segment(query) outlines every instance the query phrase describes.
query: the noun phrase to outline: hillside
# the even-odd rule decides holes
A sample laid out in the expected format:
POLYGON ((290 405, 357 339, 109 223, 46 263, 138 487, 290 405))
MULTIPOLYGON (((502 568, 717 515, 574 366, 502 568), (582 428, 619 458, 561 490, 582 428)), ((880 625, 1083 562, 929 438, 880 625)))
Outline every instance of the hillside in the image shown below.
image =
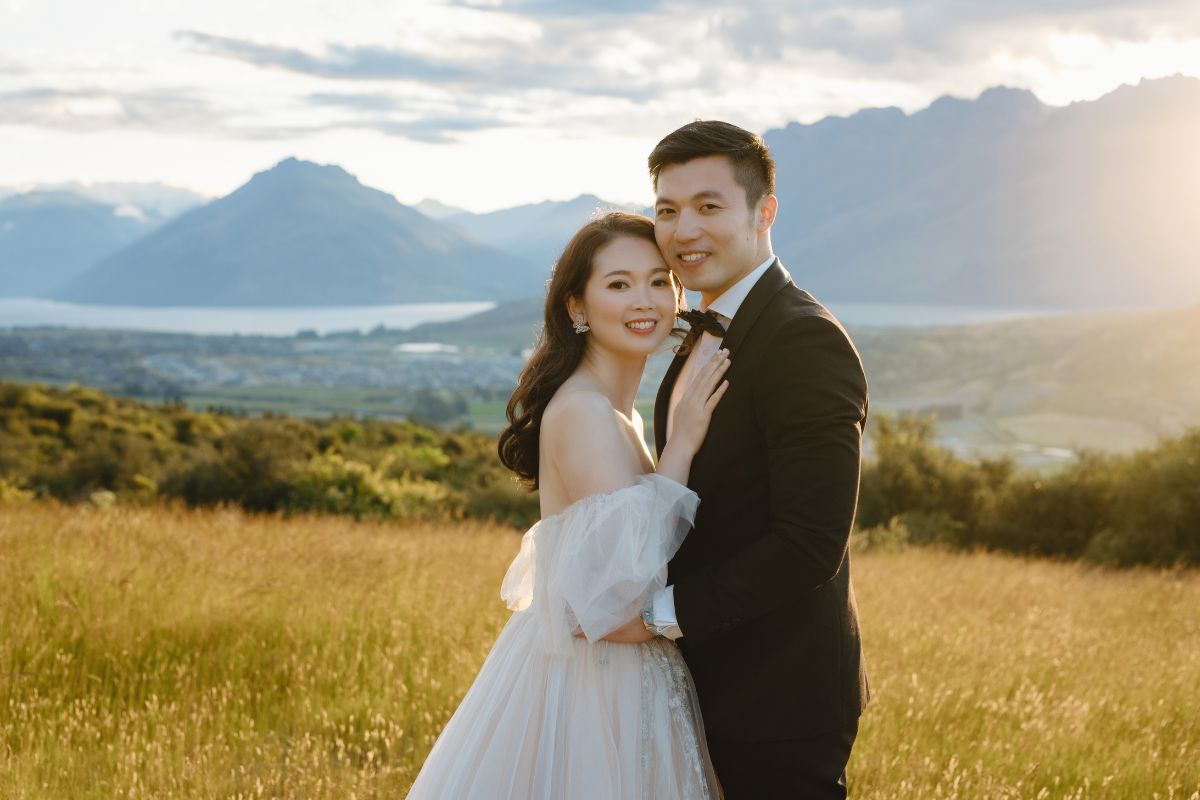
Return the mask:
MULTIPOLYGON (((851 326, 850 331, 864 361, 875 408, 899 410, 936 411, 949 417, 947 431, 967 447, 1003 447, 1021 442, 1049 447, 1083 446, 1122 450, 1151 445, 1157 437, 1200 422, 1200 307, 1171 311, 1065 315, 982 324, 928 328, 887 328, 851 326), (980 418, 960 425, 962 417, 980 418)), ((513 352, 531 345, 542 316, 542 301, 529 299, 508 303, 463 320, 418 326, 399 335, 409 341, 442 342, 484 351, 513 352)), ((654 359, 646 381, 652 384, 667 362, 654 359)))
POLYGON ((286 159, 225 197, 183 214, 157 231, 105 259, 54 294, 59 299, 85 303, 192 306, 247 306, 356 305, 492 299, 529 294, 545 279, 541 271, 398 203, 392 196, 364 186, 339 167, 286 159))
POLYGON ((545 300, 541 297, 527 297, 502 303, 487 311, 454 321, 422 324, 397 334, 403 340, 413 342, 434 342, 481 350, 491 350, 501 352, 520 352, 532 346, 543 321, 545 300))
POLYGON ((851 331, 865 363, 873 394, 892 408, 945 408, 990 419, 1015 441, 1046 445, 1087 446, 1122 450, 1151 445, 1157 437, 1200 423, 1200 308, 1175 311, 1065 316, 914 331, 862 328, 851 331))

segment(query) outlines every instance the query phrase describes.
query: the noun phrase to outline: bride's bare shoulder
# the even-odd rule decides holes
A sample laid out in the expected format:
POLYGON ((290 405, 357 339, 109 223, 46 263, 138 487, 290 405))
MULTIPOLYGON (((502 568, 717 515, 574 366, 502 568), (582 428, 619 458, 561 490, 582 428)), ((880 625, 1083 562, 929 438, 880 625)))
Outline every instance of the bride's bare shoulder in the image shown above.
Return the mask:
POLYGON ((580 446, 605 449, 621 443, 621 433, 618 414, 608 399, 601 393, 591 388, 575 388, 564 386, 551 400, 544 411, 541 427, 541 438, 553 454, 566 449, 574 450, 580 446))
POLYGON ((557 425, 590 420, 596 422, 615 422, 615 410, 609 400, 600 392, 592 388, 564 385, 551 399, 547 405, 543 417, 543 424, 557 425))
POLYGON ((569 388, 564 386, 547 405, 542 421, 541 434, 543 453, 561 479, 568 495, 574 499, 595 493, 611 491, 633 484, 638 465, 627 436, 622 430, 619 414, 604 395, 597 391, 585 388, 569 388))

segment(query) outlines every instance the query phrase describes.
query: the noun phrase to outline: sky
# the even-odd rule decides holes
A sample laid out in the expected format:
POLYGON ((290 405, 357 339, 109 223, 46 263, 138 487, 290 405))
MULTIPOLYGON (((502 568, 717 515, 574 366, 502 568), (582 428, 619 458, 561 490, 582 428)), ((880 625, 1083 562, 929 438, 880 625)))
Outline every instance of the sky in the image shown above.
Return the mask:
POLYGON ((917 111, 944 94, 971 98, 995 84, 1027 88, 1051 106, 1094 99, 1123 84, 1180 73, 1200 78, 1200 4, 1192 0, 889 0, 758 0, 753 4, 691 0, 319 0, 0 0, 0 187, 21 188, 70 180, 161 182, 219 197, 287 156, 340 165, 364 182, 411 204, 428 197, 476 212, 591 192, 613 202, 646 203, 652 198, 644 160, 659 138, 694 118, 721 118, 758 132, 878 105, 917 111))

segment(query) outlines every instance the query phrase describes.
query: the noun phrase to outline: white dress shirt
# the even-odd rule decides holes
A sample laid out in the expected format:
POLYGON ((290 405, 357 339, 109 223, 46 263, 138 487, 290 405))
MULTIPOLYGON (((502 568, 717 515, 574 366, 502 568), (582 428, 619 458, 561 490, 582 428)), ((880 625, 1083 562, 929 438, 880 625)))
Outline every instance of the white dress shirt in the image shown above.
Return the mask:
MULTIPOLYGON (((724 292, 705 308, 702 302, 700 311, 712 310, 727 330, 734 316, 754 286, 776 259, 772 254, 768 259, 724 292)), ((667 428, 668 439, 672 429, 674 410, 680 399, 683 389, 695 371, 699 369, 716 350, 720 342, 711 333, 704 332, 687 358, 676 379, 668 405, 667 428)), ((673 640, 683 636, 676 618, 673 595, 673 586, 668 586, 655 594, 652 600, 652 611, 653 623, 664 636, 673 640)))

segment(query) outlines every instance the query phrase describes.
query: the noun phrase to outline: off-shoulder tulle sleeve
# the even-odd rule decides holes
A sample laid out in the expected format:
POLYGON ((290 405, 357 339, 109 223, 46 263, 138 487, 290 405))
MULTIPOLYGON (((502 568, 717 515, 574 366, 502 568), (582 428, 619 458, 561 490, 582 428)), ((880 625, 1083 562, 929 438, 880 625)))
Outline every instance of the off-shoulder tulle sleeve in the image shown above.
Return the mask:
POLYGON ((574 652, 571 636, 578 629, 593 643, 639 614, 649 598, 666 584, 666 564, 678 549, 691 526, 700 499, 693 491, 661 475, 640 475, 633 486, 583 498, 558 515, 539 522, 525 534, 521 546, 502 583, 501 596, 513 611, 527 610, 537 616, 543 643, 548 651, 566 656, 574 652))

